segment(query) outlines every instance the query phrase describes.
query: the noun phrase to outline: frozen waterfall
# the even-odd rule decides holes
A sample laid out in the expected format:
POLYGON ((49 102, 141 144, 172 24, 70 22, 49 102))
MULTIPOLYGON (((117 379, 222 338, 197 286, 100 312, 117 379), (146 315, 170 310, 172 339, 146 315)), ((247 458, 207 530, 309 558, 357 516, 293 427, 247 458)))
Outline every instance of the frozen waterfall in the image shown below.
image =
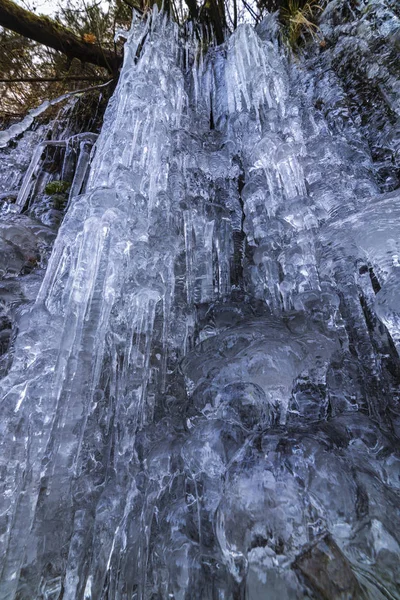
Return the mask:
POLYGON ((295 60, 279 40, 273 15, 255 28, 242 24, 222 46, 209 46, 188 28, 182 30, 154 9, 152 19, 134 21, 126 39, 124 64, 98 140, 81 134, 51 150, 75 151, 75 175, 66 213, 56 237, 35 201, 31 177, 42 158, 45 143, 26 132, 34 162, 17 191, 8 171, 7 185, 19 199, 3 206, 0 223, 0 324, 14 318, 16 335, 1 348, 0 461, 0 600, 213 600, 400 599, 400 465, 397 442, 400 431, 400 85, 398 61, 400 21, 396 2, 371 0, 357 12, 348 2, 331 1, 319 24, 325 43, 295 60), (45 273, 39 258, 53 245, 45 273))

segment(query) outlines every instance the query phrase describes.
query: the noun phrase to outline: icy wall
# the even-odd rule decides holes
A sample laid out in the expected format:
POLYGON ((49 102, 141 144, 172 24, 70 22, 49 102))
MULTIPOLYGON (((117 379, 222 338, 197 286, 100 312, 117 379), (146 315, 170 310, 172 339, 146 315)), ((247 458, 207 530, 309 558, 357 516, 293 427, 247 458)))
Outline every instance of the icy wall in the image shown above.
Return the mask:
MULTIPOLYGON (((134 22, 126 43, 124 65, 99 138, 85 193, 72 197, 35 302, 18 312, 18 334, 6 356, 1 386, 1 600, 110 600, 369 599, 400 598, 399 434, 400 318, 399 64, 400 23, 394 2, 368 2, 359 7, 333 0, 320 21, 324 42, 293 61, 278 40, 274 18, 268 18, 256 29, 242 25, 223 46, 202 53, 203 42, 155 13, 147 23, 134 22)), ((29 218, 18 204, 4 211, 0 232, 17 218, 40 219, 33 203, 29 218)))

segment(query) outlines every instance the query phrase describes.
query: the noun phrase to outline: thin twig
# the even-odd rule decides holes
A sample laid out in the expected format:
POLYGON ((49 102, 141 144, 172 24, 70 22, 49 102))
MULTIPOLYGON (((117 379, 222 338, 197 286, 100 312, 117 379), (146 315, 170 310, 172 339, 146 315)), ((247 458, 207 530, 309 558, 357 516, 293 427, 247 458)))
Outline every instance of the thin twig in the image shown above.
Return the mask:
POLYGON ((36 77, 28 78, 30 77, 12 78, 0 78, 0 83, 7 83, 30 82, 48 82, 71 81, 109 81, 109 78, 104 77, 100 76, 67 76, 65 77, 36 77))

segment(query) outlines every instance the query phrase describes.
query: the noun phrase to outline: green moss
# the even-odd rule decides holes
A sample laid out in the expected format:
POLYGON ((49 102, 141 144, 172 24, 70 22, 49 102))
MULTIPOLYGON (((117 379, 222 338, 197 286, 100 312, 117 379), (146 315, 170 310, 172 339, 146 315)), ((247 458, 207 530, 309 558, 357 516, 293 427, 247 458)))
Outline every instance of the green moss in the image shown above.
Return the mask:
POLYGON ((68 200, 66 194, 56 194, 52 196, 52 200, 53 206, 56 210, 61 210, 61 211, 65 210, 68 200))
POLYGON ((47 184, 44 190, 44 192, 48 195, 53 195, 58 194, 65 193, 69 190, 70 186, 70 183, 65 181, 60 180, 62 181, 53 181, 47 184))

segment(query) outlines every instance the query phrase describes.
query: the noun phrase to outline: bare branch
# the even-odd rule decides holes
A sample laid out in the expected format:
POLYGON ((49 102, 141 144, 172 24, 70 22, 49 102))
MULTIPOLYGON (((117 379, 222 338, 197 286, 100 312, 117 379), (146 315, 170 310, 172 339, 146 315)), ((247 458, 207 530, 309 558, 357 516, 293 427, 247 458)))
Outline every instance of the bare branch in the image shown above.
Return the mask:
POLYGON ((110 77, 92 76, 68 76, 64 77, 32 77, 10 78, 0 78, 0 83, 5 83, 34 82, 48 82, 71 81, 108 81, 110 77))
POLYGON ((105 68, 112 73, 116 72, 122 60, 110 52, 99 47, 98 45, 85 42, 78 37, 70 30, 58 23, 44 16, 38 16, 27 10, 17 5, 10 0, 0 0, 0 25, 28 38, 50 47, 65 54, 70 57, 79 59, 83 62, 91 63, 105 68))

